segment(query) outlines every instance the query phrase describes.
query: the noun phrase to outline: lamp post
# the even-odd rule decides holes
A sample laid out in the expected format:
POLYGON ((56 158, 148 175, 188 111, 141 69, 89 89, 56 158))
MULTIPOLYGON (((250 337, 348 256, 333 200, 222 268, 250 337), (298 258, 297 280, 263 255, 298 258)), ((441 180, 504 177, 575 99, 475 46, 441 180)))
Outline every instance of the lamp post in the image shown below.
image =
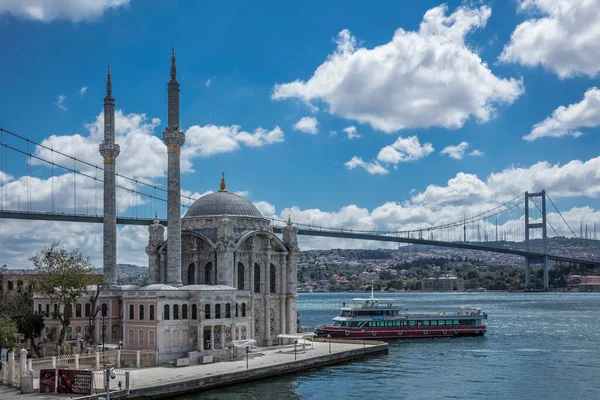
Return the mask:
POLYGON ((106 303, 103 303, 102 306, 102 350, 104 353, 105 347, 105 337, 106 327, 105 322, 106 310, 107 306, 106 303))
POLYGON ((327 334, 327 336, 329 344, 329 354, 331 354, 331 335, 329 334, 327 334))
POLYGON ((298 341, 296 338, 294 341, 294 352, 295 360, 297 360, 297 346, 296 348, 298 341))
POLYGON ((247 369, 249 368, 249 364, 248 362, 250 349, 249 346, 246 346, 246 359, 247 369))

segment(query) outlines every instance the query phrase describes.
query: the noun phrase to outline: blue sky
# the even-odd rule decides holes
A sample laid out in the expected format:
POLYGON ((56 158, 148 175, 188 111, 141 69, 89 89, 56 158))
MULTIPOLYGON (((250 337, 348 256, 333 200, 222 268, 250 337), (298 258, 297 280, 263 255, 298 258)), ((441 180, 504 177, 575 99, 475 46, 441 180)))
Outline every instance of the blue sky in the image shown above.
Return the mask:
MULTIPOLYGON (((547 189, 574 221, 595 220, 600 184, 597 134, 600 123, 600 91, 595 90, 600 72, 600 1, 566 0, 457 1, 387 1, 217 2, 138 0, 64 0, 50 3, 39 0, 0 0, 0 31, 3 62, 0 67, 0 127, 101 163, 96 144, 102 139, 89 133, 100 128, 107 64, 111 64, 114 95, 122 124, 122 152, 116 164, 122 173, 163 185, 165 158, 159 143, 165 124, 171 45, 175 45, 181 94, 181 123, 188 136, 188 167, 184 169, 181 186, 195 196, 217 189, 221 171, 225 171, 230 191, 240 191, 266 214, 333 225, 388 228, 435 225, 471 210, 487 208, 527 190, 547 189)), ((5 200, 24 188, 18 177, 30 174, 25 158, 12 157, 3 182, 5 200)), ((52 175, 46 166, 33 165, 31 174, 45 180, 52 175)), ((133 213, 152 213, 153 205, 124 210, 133 213)), ((335 242, 305 242, 308 247, 341 245, 335 242)), ((74 240, 66 243, 86 248, 94 245, 74 240)), ((126 249, 122 254, 135 254, 144 244, 126 249)), ((78 200, 91 208, 92 197, 78 200)), ((144 259, 143 253, 120 261, 144 259)), ((145 235, 136 231, 131 244, 145 235)), ((41 204, 49 199, 35 197, 41 204)))

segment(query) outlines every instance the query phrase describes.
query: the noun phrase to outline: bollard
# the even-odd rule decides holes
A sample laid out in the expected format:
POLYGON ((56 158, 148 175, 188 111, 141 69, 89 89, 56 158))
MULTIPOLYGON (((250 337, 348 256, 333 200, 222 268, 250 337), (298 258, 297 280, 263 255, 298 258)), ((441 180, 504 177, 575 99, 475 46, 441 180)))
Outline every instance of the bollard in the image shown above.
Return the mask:
POLYGON ((55 369, 56 369, 57 365, 57 361, 56 356, 52 356, 52 368, 55 369))
POLYGON ((95 369, 98 370, 100 369, 100 356, 99 352, 96 351, 95 354, 95 369))
POLYGON ((121 368, 121 351, 119 348, 117 351, 117 367, 120 368, 121 368))
POLYGON ((139 369, 141 364, 140 359, 141 361, 141 354, 140 350, 137 350, 136 353, 136 368, 138 368, 139 369))
POLYGON ((75 354, 74 356, 75 360, 75 369, 79 369, 79 354, 75 354))
POLYGON ((8 384, 10 387, 13 383, 13 379, 14 363, 14 352, 9 352, 8 355, 8 384))
POLYGON ((19 376, 20 378, 25 376, 27 371, 26 367, 27 361, 27 350, 22 348, 19 352, 19 376))
POLYGON ((125 374, 125 387, 127 395, 129 395, 130 391, 130 371, 126 371, 125 374))

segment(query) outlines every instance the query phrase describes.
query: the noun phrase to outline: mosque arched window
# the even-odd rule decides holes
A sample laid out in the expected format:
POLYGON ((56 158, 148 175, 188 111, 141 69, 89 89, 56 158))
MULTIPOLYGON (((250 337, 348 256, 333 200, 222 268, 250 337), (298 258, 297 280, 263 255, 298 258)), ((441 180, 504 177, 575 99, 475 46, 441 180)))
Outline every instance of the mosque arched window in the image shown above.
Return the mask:
POLYGON ((205 307, 205 319, 210 319, 211 317, 211 308, 210 304, 206 304, 205 307))
POLYGON ((238 290, 244 290, 245 284, 244 279, 245 281, 245 277, 244 264, 240 262, 238 262, 237 280, 238 286, 237 284, 238 290))
POLYGON ((210 285, 214 284, 213 283, 213 278, 212 280, 213 274, 213 264, 214 263, 210 262, 205 265, 205 284, 210 285))
POLYGON ((154 305, 150 305, 149 308, 149 320, 154 320, 155 318, 155 309, 154 305))
POLYGON ((144 320, 145 316, 144 315, 144 305, 139 305, 139 318, 137 319, 142 320, 144 320))
POLYGON ((272 293, 276 293, 276 275, 277 277, 276 270, 276 266, 273 264, 271 264, 270 267, 270 272, 269 276, 270 280, 270 292, 272 293))
POLYGON ((129 306, 129 319, 132 320, 134 319, 134 305, 132 304, 130 305, 129 306))
POLYGON ((191 319, 195 320, 196 318, 197 320, 197 305, 195 304, 193 304, 191 308, 191 319))
POLYGON ((188 306, 187 304, 183 304, 182 307, 182 319, 188 319, 188 306))
POLYGON ((216 304, 215 307, 215 317, 216 319, 220 319, 221 317, 221 304, 216 304))
POLYGON ((169 305, 165 305, 164 308, 163 319, 165 320, 169 320, 170 318, 170 307, 169 305))
POLYGON ((173 319, 175 320, 179 319, 179 305, 175 304, 173 307, 173 319))
POLYGON ((225 318, 231 318, 231 304, 229 303, 228 302, 225 306, 225 318))
POLYGON ((242 303, 242 307, 240 308, 242 308, 241 313, 242 313, 242 317, 246 317, 246 303, 242 303))
POLYGON ((42 314, 42 305, 40 302, 38 305, 38 314, 42 314))
POLYGON ((190 285, 194 284, 195 282, 195 264, 193 263, 191 264, 190 264, 188 268, 187 279, 187 284, 190 285))
POLYGON ((236 303, 235 306, 235 317, 238 317, 239 316, 238 311, 239 310, 238 303, 236 303))
POLYGON ((261 281, 260 266, 259 264, 255 264, 254 269, 254 292, 256 293, 260 293, 261 281))
POLYGON ((91 311, 91 305, 90 303, 86 303, 85 306, 85 317, 90 317, 91 311))

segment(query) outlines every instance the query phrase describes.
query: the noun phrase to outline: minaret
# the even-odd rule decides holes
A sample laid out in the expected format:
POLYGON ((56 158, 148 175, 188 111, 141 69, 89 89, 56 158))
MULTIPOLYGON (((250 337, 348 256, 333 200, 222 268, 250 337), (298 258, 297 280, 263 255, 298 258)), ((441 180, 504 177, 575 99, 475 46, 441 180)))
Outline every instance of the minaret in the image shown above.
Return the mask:
POLYGON ((182 286, 181 271, 181 204, 180 173, 180 150, 184 143, 185 139, 184 133, 180 131, 179 108, 179 96, 180 86, 176 79, 176 65, 175 52, 173 47, 172 52, 171 79, 168 85, 168 125, 163 134, 163 140, 167 147, 168 153, 168 181, 167 218, 168 222, 167 239, 167 284, 175 286, 182 286))
POLYGON ((116 188, 115 177, 116 159, 120 153, 120 149, 119 145, 115 144, 115 100, 112 96, 112 87, 110 66, 108 66, 107 84, 106 89, 107 94, 104 100, 104 139, 99 147, 99 151, 104 160, 104 206, 103 229, 103 266, 104 284, 108 286, 117 284, 116 257, 116 239, 117 235, 116 224, 116 188))

